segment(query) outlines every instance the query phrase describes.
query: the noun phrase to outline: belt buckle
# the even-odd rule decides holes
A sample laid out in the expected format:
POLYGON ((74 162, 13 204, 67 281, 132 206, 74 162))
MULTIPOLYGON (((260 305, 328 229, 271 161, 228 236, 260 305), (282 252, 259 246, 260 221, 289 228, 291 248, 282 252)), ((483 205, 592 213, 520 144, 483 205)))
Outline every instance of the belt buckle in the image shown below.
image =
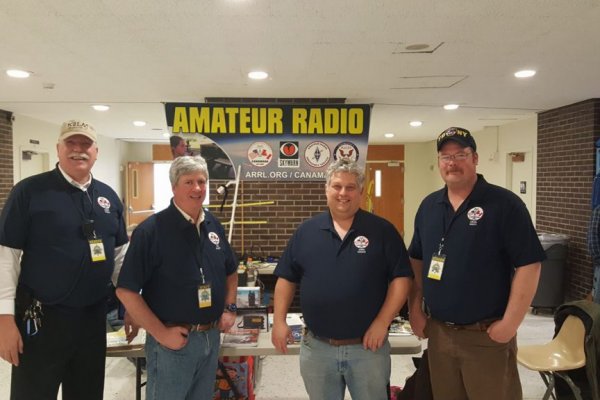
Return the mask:
POLYGON ((456 323, 444 321, 443 320, 443 324, 448 327, 452 329, 457 330, 461 329, 461 325, 457 325, 456 323))
POLYGON ((190 328, 190 332, 194 332, 195 331, 199 332, 202 331, 203 324, 192 324, 190 328))
POLYGON ((207 331, 217 326, 219 321, 215 320, 207 324, 199 324, 201 323, 191 325, 190 332, 195 331, 201 332, 203 331, 207 331))

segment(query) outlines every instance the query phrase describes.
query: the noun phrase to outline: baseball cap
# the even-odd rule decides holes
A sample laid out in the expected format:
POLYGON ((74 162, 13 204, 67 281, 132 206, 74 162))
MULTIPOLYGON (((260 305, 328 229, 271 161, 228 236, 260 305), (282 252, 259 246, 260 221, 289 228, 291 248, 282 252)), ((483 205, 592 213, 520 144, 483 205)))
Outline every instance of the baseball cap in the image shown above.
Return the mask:
POLYGON ((97 141, 97 136, 95 128, 90 124, 86 122, 79 120, 70 120, 62 123, 60 134, 58 140, 61 141, 75 135, 82 135, 87 137, 95 142, 97 141))
POLYGON ((457 127, 450 127, 442 132, 437 139, 437 151, 441 151, 440 150, 443 144, 450 140, 452 140, 456 142, 460 145, 464 147, 470 147, 476 152, 476 145, 475 141, 473 137, 469 131, 463 128, 457 127))

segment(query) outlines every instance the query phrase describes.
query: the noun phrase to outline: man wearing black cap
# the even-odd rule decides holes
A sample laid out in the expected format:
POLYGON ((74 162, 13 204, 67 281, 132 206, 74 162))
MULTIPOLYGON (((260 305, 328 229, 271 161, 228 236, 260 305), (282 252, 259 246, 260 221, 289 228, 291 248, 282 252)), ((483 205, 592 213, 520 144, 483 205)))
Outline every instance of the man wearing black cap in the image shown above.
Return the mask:
POLYGON ((83 121, 69 120, 62 125, 57 145, 58 163, 54 170, 29 177, 19 182, 12 190, 0 217, 0 357, 12 364, 11 400, 56 399, 60 384, 64 400, 92 399, 101 400, 103 395, 106 342, 106 303, 111 275, 119 268, 126 249, 127 238, 121 201, 112 189, 92 176, 91 171, 98 154, 96 132, 92 125, 83 121))
POLYGON ((525 204, 512 192, 486 182, 482 175, 475 173, 478 160, 475 140, 467 129, 452 127, 441 133, 437 140, 438 164, 441 176, 446 184, 444 188, 429 195, 422 202, 416 215, 414 235, 409 250, 415 279, 409 302, 411 327, 418 337, 429 337, 428 354, 433 392, 435 400, 517 400, 523 398, 516 363, 516 332, 526 313, 536 290, 542 261, 545 256, 525 204))

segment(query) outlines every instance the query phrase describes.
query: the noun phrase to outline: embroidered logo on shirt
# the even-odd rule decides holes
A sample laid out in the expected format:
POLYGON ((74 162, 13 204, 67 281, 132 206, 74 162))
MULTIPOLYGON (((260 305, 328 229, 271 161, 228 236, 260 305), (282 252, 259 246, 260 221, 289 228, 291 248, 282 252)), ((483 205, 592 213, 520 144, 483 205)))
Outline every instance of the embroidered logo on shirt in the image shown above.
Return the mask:
POLYGON ((110 201, 106 198, 102 196, 100 196, 99 198, 98 196, 97 202, 104 210, 105 213, 109 213, 110 211, 110 201))
POLYGON ((220 239, 218 235, 214 232, 209 232, 208 235, 209 240, 216 246, 216 249, 220 249, 219 245, 220 241, 220 239))
POLYGON ((473 207, 467 212, 467 216, 470 221, 469 225, 473 226, 477 225, 477 221, 483 217, 484 213, 483 209, 480 207, 473 207))
POLYGON ((367 248, 369 244, 369 240, 364 236, 359 236, 354 239, 354 244, 358 249, 358 253, 366 253, 366 248, 367 248))

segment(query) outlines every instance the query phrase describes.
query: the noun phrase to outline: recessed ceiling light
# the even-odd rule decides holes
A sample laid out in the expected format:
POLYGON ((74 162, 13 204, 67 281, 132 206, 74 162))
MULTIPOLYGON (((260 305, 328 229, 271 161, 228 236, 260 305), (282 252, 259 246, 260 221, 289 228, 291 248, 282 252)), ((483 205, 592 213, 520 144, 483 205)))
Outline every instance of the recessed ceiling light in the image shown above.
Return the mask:
POLYGON ((252 71, 248 73, 248 77, 251 79, 257 80, 261 80, 265 79, 269 76, 267 72, 261 71, 252 71))
POLYGON ((146 125, 146 122, 144 121, 133 121, 133 124, 138 127, 142 127, 146 125))
POLYGON ((10 69, 11 70, 6 70, 6 74, 11 77, 16 78, 28 78, 31 74, 30 72, 22 70, 10 69))
POLYGON ((395 136, 394 133, 386 133, 385 132, 384 137, 389 138, 393 138, 395 136))
POLYGON ((446 110, 455 110, 459 108, 459 105, 457 104, 447 104, 442 107, 446 110))
POLYGON ((422 121, 411 121, 409 124, 410 126, 415 127, 419 127, 423 124, 422 121))
POLYGON ((97 105, 92 105, 92 108, 97 111, 106 111, 110 109, 110 106, 106 105, 103 105, 99 104, 97 105))
POLYGON ((170 133, 168 132, 164 132, 163 131, 162 136, 166 138, 170 137, 170 133))
POLYGON ((528 78, 533 76, 537 73, 536 72, 535 70, 522 70, 514 73, 514 76, 518 78, 528 78))

